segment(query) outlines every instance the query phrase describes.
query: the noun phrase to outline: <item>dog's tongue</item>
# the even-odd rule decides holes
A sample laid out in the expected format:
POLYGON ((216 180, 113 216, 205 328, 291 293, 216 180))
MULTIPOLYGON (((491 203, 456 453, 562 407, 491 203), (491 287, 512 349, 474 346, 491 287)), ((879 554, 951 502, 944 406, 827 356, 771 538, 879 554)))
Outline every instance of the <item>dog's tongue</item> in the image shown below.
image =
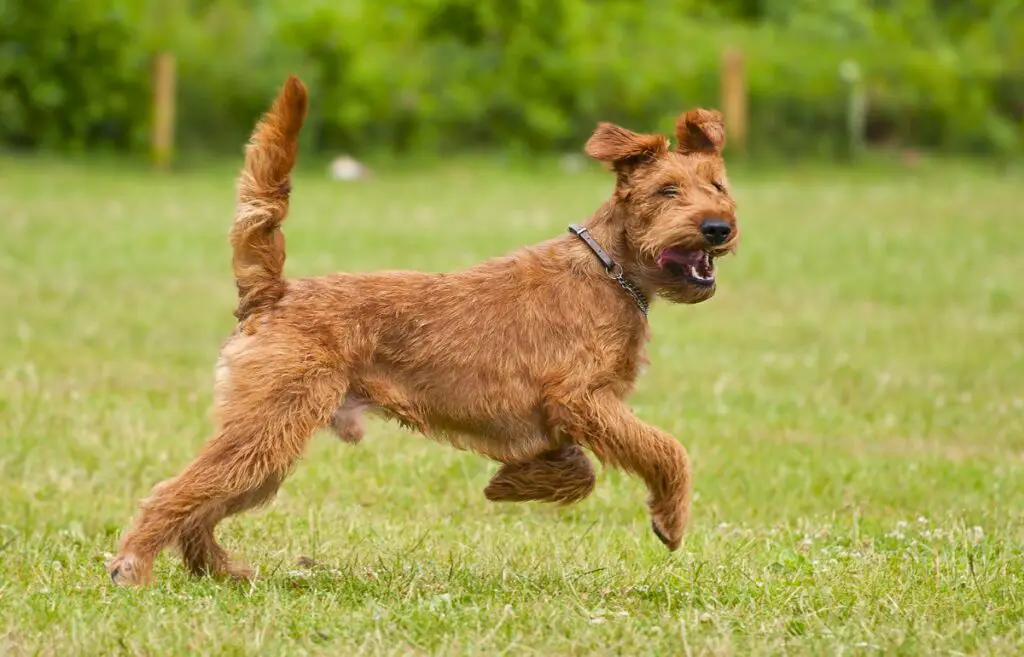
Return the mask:
POLYGON ((673 262, 678 263, 686 267, 698 267, 702 262, 703 254, 700 250, 690 251, 680 251, 673 249, 666 249, 659 255, 657 263, 659 267, 663 268, 669 262, 673 262))

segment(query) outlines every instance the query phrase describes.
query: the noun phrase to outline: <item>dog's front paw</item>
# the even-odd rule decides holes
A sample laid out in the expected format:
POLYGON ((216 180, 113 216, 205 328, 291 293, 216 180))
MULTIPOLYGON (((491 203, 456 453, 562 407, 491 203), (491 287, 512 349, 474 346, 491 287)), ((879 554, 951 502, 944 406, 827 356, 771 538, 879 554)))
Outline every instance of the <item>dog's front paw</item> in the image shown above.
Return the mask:
POLYGON ((671 551, 675 551, 679 547, 680 543, 678 540, 674 542, 660 529, 656 520, 652 520, 651 524, 653 532, 660 541, 671 551))
POLYGON ((671 551, 677 550, 681 545, 688 518, 688 507, 684 504, 654 504, 651 509, 652 517, 651 526, 653 532, 662 543, 671 551))

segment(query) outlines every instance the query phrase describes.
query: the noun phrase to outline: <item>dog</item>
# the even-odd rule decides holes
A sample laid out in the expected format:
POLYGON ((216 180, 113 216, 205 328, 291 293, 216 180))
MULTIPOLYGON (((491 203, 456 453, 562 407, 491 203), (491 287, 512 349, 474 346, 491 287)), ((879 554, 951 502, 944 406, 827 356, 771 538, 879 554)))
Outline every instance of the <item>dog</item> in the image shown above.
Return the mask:
POLYGON ((599 123, 583 150, 616 174, 613 194, 589 219, 564 234, 456 272, 382 271, 285 280, 285 242, 280 226, 287 215, 299 133, 309 105, 305 83, 291 75, 249 139, 237 188, 237 209, 230 235, 238 297, 235 328, 220 350, 215 373, 214 434, 180 474, 155 486, 106 569, 113 581, 124 586, 150 584, 154 559, 166 547, 177 547, 192 574, 250 578, 254 571, 232 560, 215 539, 214 528, 226 517, 270 502, 316 430, 328 427, 349 444, 363 439, 363 413, 372 412, 437 440, 478 453, 501 464, 484 492, 494 502, 543 501, 566 505, 584 499, 595 487, 594 469, 585 448, 603 464, 636 475, 646 483, 652 531, 669 550, 679 549, 690 514, 691 474, 687 451, 677 439, 637 418, 625 402, 646 362, 649 305, 654 298, 691 305, 709 300, 716 292, 715 260, 735 250, 740 235, 722 156, 726 135, 719 112, 694 108, 676 119, 674 148, 663 134, 639 134, 610 123, 599 123))

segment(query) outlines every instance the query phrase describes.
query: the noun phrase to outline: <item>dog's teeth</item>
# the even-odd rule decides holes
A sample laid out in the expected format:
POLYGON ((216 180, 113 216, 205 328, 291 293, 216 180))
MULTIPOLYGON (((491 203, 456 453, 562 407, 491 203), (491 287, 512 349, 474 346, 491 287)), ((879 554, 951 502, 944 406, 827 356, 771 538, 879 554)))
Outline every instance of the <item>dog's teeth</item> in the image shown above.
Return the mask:
POLYGON ((712 274, 705 275, 700 272, 696 266, 691 266, 690 270, 690 274, 693 279, 703 282, 708 282, 714 279, 712 274))

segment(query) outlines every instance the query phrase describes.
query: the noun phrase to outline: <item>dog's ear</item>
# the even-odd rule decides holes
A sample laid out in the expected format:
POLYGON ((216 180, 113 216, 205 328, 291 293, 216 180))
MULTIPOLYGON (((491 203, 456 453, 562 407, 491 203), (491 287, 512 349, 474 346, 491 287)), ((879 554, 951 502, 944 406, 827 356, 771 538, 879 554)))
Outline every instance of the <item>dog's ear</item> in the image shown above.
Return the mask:
POLYGON ((717 110, 695 109, 686 112, 679 117, 676 123, 677 152, 685 155, 695 153, 720 154, 725 144, 725 130, 721 114, 717 110))
POLYGON ((668 152, 668 142, 664 136, 657 134, 639 134, 610 123, 600 123, 586 144, 585 153, 592 158, 609 164, 616 169, 630 167, 653 159, 668 152))

